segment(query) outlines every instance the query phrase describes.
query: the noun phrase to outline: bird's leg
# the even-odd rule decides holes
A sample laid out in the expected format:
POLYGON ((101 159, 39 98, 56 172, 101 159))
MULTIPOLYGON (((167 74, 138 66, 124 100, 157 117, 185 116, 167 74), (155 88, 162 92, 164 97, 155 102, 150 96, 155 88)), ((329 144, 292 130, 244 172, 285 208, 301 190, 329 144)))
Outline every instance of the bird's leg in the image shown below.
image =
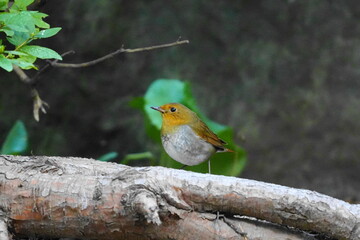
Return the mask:
POLYGON ((183 169, 189 165, 184 165, 179 169, 183 169))
POLYGON ((210 175, 211 173, 211 167, 210 158, 208 161, 208 171, 210 175))

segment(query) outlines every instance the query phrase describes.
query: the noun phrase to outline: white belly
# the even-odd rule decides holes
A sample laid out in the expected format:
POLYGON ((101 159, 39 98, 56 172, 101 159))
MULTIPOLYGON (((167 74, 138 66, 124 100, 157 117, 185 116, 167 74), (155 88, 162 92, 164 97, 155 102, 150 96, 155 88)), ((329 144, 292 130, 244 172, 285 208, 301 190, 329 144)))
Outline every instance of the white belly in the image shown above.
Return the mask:
POLYGON ((170 157, 179 162, 183 164, 191 166, 199 164, 209 159, 217 150, 209 143, 203 140, 193 132, 193 130, 187 125, 179 126, 179 130, 175 133, 170 135, 162 135, 161 139, 165 150, 170 157))

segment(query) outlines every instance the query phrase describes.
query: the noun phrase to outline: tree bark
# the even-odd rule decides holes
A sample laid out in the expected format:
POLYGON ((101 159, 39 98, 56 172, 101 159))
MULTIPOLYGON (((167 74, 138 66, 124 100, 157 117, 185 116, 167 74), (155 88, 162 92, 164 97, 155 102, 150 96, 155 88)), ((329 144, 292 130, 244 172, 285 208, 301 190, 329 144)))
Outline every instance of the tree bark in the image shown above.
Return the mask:
POLYGON ((2 211, 0 211, 0 239, 3 240, 10 240, 10 236, 8 230, 7 222, 7 218, 4 217, 3 215, 4 215, 2 211))
POLYGON ((7 226, 15 236, 70 237, 84 239, 315 239, 314 235, 302 231, 314 232, 338 239, 360 239, 360 206, 347 203, 312 191, 297 189, 245 179, 197 173, 160 167, 133 167, 112 163, 107 163, 85 158, 0 156, 0 214, 0 236, 7 236, 7 230, 2 227, 7 226), (281 226, 292 227, 303 231, 286 228, 281 226))

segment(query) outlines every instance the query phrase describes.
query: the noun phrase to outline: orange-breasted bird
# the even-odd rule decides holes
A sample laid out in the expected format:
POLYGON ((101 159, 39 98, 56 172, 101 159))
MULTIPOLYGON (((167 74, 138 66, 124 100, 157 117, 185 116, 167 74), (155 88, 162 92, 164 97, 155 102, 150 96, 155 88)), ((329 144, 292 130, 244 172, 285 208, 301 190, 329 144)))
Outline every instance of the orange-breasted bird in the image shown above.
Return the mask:
POLYGON ((198 117, 196 113, 183 105, 178 103, 169 103, 158 107, 151 107, 151 108, 160 112, 162 117, 161 138, 163 146, 168 155, 175 160, 185 165, 191 166, 196 165, 208 160, 209 172, 211 172, 209 159, 215 152, 234 152, 223 145, 227 144, 208 128, 208 126, 198 117))

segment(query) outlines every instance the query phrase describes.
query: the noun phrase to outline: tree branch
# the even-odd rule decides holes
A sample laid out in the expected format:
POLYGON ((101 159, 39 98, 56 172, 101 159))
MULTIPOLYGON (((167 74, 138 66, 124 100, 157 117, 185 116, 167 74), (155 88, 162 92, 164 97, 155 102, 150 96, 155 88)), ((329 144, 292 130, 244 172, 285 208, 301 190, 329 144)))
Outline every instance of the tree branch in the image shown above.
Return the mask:
POLYGON ((40 118, 40 111, 46 114, 46 108, 49 108, 49 106, 46 102, 41 99, 39 94, 37 90, 38 89, 32 88, 33 104, 33 116, 36 121, 39 122, 40 118))
POLYGON ((90 61, 82 63, 73 63, 75 64, 69 63, 64 63, 54 62, 50 64, 54 67, 58 67, 77 68, 88 67, 97 64, 115 56, 122 53, 134 53, 139 52, 148 51, 175 46, 184 44, 188 44, 190 42, 187 40, 177 40, 176 42, 158 45, 147 47, 138 48, 132 49, 125 49, 122 47, 119 49, 111 53, 97 59, 90 61))
MULTIPOLYGON (((35 83, 39 76, 40 75, 48 69, 59 61, 58 59, 52 61, 48 60, 47 63, 48 64, 45 64, 41 69, 40 68, 32 78, 31 76, 31 83, 35 83)), ((61 57, 64 57, 68 55, 73 54, 76 52, 72 50, 70 51, 68 51, 62 54, 61 53, 61 57)))
MULTIPOLYGON (((146 47, 131 49, 124 49, 123 47, 111 53, 97 59, 90 61, 82 63, 59 63, 59 60, 47 61, 47 63, 30 78, 19 66, 13 65, 14 72, 17 74, 21 81, 30 86, 32 90, 32 94, 34 98, 33 109, 33 114, 36 121, 39 121, 39 110, 42 110, 43 113, 46 113, 44 106, 48 107, 48 104, 44 101, 42 101, 38 92, 35 86, 38 80, 40 75, 51 67, 58 67, 79 68, 92 66, 99 63, 111 58, 119 54, 124 53, 133 53, 145 51, 149 51, 158 49, 171 47, 189 43, 189 40, 180 40, 180 38, 175 42, 146 47)), ((73 51, 69 51, 62 54, 61 56, 64 57, 75 52, 73 51)))
POLYGON ((30 84, 32 83, 32 79, 29 77, 28 76, 21 68, 16 65, 13 65, 13 69, 16 74, 17 74, 21 81, 25 83, 26 84, 30 84))
POLYGON ((319 233, 338 239, 360 240, 360 206, 351 204, 314 192, 244 179, 196 173, 160 167, 144 167, 134 168, 122 165, 80 158, 0 156, 0 188, 1 194, 0 209, 6 209, 6 215, 11 221, 16 236, 33 235, 40 236, 107 239, 236 239, 253 239, 260 236, 267 236, 260 239, 315 239, 305 232, 295 232, 280 225, 319 233), (225 220, 218 219, 214 213, 218 211, 226 216, 225 220))

